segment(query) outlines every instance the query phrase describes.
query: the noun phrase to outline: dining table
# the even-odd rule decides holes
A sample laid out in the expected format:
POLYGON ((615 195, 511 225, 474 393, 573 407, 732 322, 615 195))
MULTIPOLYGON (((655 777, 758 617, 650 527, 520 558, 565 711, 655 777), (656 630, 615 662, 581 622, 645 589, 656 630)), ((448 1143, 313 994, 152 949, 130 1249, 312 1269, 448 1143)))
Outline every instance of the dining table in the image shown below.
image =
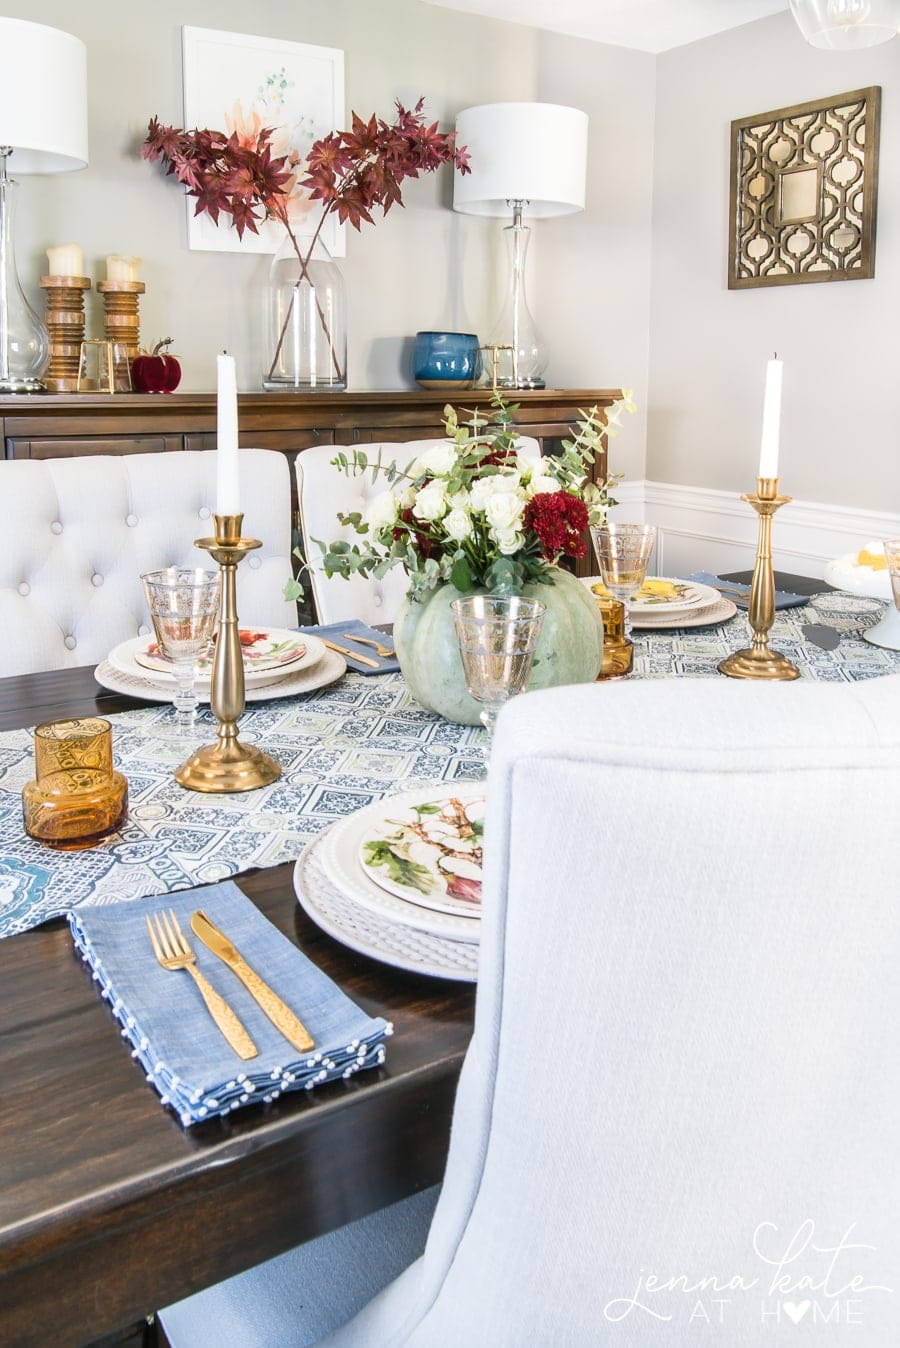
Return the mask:
MULTIPOLYGON (((479 728, 452 726, 414 704, 399 674, 350 674, 304 697, 253 704, 242 723, 284 759, 286 784, 249 827, 250 800, 226 799, 238 815, 225 817, 221 798, 202 797, 170 783, 172 708, 101 687, 91 666, 0 679, 0 922, 10 934, 0 941, 0 1341, 8 1348, 125 1343, 134 1325, 169 1303, 440 1181, 445 1163, 456 1083, 473 1027, 474 985, 393 966, 332 938, 305 914, 294 885, 294 858, 319 830, 373 798, 416 782, 479 780, 487 767, 484 737, 479 728), (384 1064, 366 1072, 185 1127, 150 1088, 73 944, 65 916, 66 892, 90 903, 91 875, 103 903, 232 877, 253 905, 367 1013, 393 1023, 384 1064), (120 840, 91 851, 35 858, 23 836, 16 791, 21 785, 28 728, 42 721, 86 715, 110 716, 131 777, 131 815, 120 840), (208 854, 208 836, 251 840, 208 854)), ((884 612, 883 604, 832 596, 777 615, 771 638, 801 665, 801 676, 829 680, 877 677, 900 670, 900 653, 867 644, 863 634, 884 612), (840 637, 831 650, 806 637, 811 626, 831 625, 840 637)), ((709 629, 635 632, 635 677, 714 676, 721 655, 747 641, 746 613, 709 629)), ((213 733, 208 711, 200 729, 213 733)))

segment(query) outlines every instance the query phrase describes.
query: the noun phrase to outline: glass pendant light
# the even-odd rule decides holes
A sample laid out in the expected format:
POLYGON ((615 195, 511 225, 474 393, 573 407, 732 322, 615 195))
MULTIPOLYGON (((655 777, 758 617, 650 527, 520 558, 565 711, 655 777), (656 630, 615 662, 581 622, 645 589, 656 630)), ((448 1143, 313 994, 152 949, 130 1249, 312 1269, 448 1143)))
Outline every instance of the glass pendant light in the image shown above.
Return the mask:
POLYGON ((900 28, 900 0, 790 0, 792 13, 805 39, 815 47, 836 51, 849 51, 876 45, 892 39, 900 28))

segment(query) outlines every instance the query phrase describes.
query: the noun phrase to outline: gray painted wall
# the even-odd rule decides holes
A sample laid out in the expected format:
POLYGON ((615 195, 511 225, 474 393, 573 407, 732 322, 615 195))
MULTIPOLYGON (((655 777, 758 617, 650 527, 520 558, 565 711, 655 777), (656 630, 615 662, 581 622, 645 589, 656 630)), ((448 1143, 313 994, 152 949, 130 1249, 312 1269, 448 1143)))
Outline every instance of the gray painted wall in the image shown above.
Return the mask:
POLYGON ((847 56, 816 51, 803 41, 790 15, 784 13, 658 57, 655 145, 648 478, 666 482, 739 491, 752 489, 758 458, 766 359, 776 350, 785 361, 781 456, 782 488, 796 498, 897 513, 900 508, 900 346, 896 337, 900 293, 900 175, 900 40, 847 56), (866 280, 728 291, 727 275, 730 121, 738 118, 871 85, 883 86, 875 278, 866 280))

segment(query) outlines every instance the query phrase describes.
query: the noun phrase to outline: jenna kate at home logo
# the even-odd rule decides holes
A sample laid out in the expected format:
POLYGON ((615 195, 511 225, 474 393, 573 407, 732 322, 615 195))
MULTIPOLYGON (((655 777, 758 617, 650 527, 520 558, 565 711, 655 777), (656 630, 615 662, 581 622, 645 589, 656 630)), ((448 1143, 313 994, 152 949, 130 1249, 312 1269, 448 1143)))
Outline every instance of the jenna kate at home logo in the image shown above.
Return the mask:
POLYGON ((854 1223, 836 1235, 818 1231, 814 1220, 806 1219, 794 1230, 786 1230, 769 1221, 760 1222, 752 1233, 746 1269, 732 1271, 667 1273, 641 1268, 630 1291, 605 1303, 603 1317, 612 1324, 638 1320, 661 1322, 728 1325, 747 1322, 748 1315, 764 1328, 805 1324, 864 1326, 876 1300, 883 1310, 884 1298, 893 1296, 895 1289, 878 1279, 878 1251, 860 1238, 854 1223))

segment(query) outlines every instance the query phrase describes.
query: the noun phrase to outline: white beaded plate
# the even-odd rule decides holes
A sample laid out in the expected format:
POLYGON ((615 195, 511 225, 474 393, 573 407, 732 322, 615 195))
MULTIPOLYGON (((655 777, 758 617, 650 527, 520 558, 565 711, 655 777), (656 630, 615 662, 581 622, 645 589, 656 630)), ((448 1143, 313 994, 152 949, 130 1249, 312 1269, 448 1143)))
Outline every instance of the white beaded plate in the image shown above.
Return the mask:
POLYGON ((339 892, 329 880, 322 867, 320 858, 322 835, 318 836, 301 853, 294 868, 294 886, 300 905, 311 919, 330 936, 352 949, 382 962, 411 972, 458 981, 473 982, 477 980, 478 945, 428 934, 381 917, 339 892))
MULTIPOLYGON (((264 686, 246 687, 245 702, 256 702, 289 697, 312 691, 335 682, 346 672, 347 666, 343 657, 327 649, 322 658, 310 667, 285 673, 274 682, 264 686)), ((155 702, 171 703, 173 695, 172 685, 167 688, 152 680, 121 672, 105 660, 100 663, 95 670, 96 681, 109 690, 155 702)), ((209 703, 209 685, 198 684, 196 688, 198 698, 201 703, 209 703)))

